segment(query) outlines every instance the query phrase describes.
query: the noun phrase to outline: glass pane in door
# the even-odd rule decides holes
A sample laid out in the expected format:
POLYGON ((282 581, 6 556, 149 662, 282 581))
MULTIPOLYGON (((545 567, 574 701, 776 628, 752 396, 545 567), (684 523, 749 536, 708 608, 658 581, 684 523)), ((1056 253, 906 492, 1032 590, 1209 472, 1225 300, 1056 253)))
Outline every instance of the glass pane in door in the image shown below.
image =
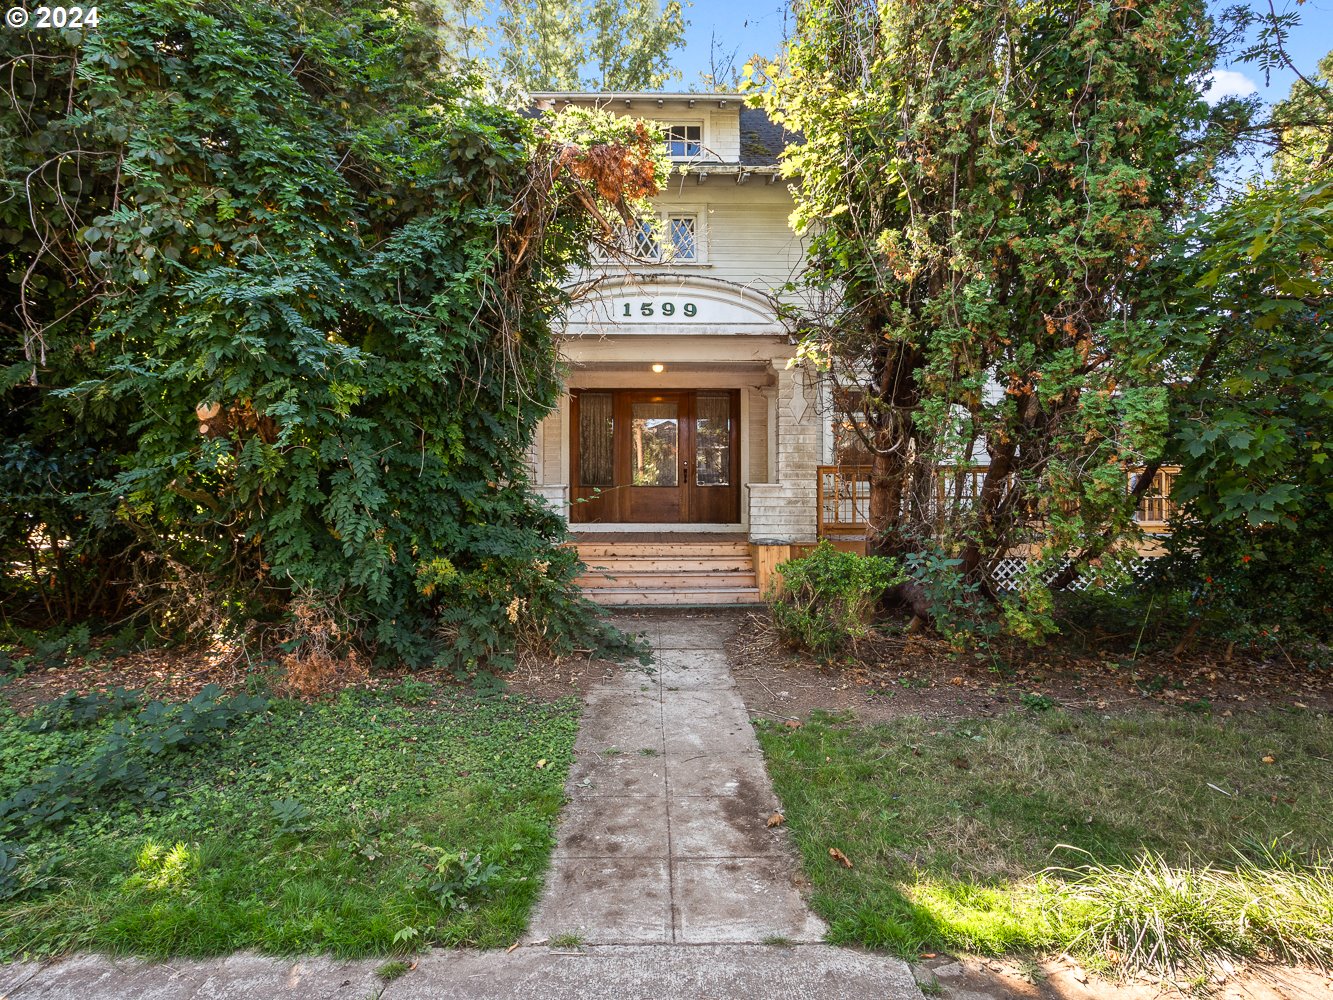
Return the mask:
POLYGON ((696 453, 695 458, 696 486, 730 486, 731 470, 731 395, 725 392, 717 393, 699 392, 696 401, 696 453))
POLYGON ((579 482, 581 486, 610 488, 613 484, 613 436, 614 432, 613 413, 613 395, 608 392, 584 392, 579 397, 579 482))
POLYGON ((632 404, 630 438, 632 482, 633 486, 669 487, 678 485, 679 449, 679 419, 677 402, 636 402, 632 404))

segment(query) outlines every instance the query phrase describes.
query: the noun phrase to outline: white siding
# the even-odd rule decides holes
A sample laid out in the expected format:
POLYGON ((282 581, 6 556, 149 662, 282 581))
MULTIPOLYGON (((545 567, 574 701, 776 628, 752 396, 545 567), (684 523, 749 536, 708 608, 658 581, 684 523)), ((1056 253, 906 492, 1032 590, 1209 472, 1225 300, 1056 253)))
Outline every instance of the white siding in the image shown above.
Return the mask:
POLYGON ((547 485, 562 484, 561 474, 562 468, 561 458, 563 450, 563 446, 560 409, 556 408, 541 421, 539 433, 542 439, 542 468, 537 482, 547 485))
POLYGON ((745 390, 749 397, 748 428, 748 460, 749 468, 746 473, 745 482, 761 483, 767 481, 768 449, 768 398, 763 394, 753 390, 745 390))
POLYGON ((709 121, 707 129, 708 137, 706 141, 712 152, 723 162, 739 162, 740 155, 739 106, 734 102, 729 102, 727 109, 716 109, 708 112, 709 121))
POLYGON ((784 183, 769 184, 764 176, 753 177, 744 184, 738 184, 732 175, 715 175, 702 184, 693 176, 673 177, 670 188, 655 200, 655 205, 666 214, 678 209, 699 213, 706 263, 694 265, 673 265, 670 270, 699 274, 772 293, 795 276, 802 265, 804 250, 801 241, 788 226, 788 219, 794 204, 784 183))

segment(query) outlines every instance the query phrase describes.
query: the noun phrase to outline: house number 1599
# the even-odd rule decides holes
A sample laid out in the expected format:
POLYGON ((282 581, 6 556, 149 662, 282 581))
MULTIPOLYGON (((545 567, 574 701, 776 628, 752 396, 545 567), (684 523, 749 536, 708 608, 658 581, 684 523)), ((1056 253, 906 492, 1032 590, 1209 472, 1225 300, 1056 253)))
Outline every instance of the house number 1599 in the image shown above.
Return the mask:
MULTIPOLYGON (((650 317, 655 315, 655 310, 659 310, 662 316, 671 317, 677 313, 677 305, 669 301, 658 303, 646 301, 638 304, 638 314, 644 317, 650 317)), ((696 303, 686 301, 679 309, 686 318, 692 318, 696 316, 698 311, 696 303)), ((623 305, 623 317, 630 317, 634 316, 633 304, 626 301, 623 305)))

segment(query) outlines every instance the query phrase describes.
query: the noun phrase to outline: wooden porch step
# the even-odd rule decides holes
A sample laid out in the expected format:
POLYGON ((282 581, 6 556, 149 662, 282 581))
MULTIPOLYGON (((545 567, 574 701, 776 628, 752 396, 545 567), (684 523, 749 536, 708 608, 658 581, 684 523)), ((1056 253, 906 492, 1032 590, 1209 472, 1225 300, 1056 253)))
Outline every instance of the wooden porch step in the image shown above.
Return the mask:
POLYGON ((628 572, 621 570, 609 570, 604 573, 589 573, 576 579, 577 585, 586 589, 697 590, 724 588, 733 589, 757 589, 756 575, 752 570, 745 572, 707 573, 677 572, 664 566, 652 572, 628 572))
POLYGON ((581 558, 586 562, 592 559, 619 558, 749 558, 749 550, 747 542, 691 542, 672 543, 605 543, 577 542, 575 546, 581 558))
POLYGON ((605 606, 648 606, 717 605, 748 605, 761 603, 757 588, 714 588, 694 590, 646 590, 638 588, 612 588, 587 590, 584 595, 594 603, 605 606))
POLYGON ((754 564, 747 541, 730 539, 700 539, 696 537, 686 541, 580 541, 575 544, 580 558, 589 568, 577 581, 589 599, 604 606, 642 606, 741 605, 761 603, 754 564))
POLYGON ((655 558, 645 557, 618 558, 610 557, 583 557, 590 572, 611 571, 621 572, 660 571, 663 566, 668 566, 674 571, 701 572, 719 572, 750 571, 753 567, 752 559, 747 555, 743 557, 655 558))

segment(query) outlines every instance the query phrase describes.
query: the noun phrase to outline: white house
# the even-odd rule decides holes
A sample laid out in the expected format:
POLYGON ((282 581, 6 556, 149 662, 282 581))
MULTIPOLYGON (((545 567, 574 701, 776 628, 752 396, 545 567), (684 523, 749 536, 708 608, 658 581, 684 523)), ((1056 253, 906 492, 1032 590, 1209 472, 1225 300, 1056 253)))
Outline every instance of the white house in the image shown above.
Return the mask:
POLYGON ((776 309, 783 287, 803 265, 803 244, 788 224, 793 195, 776 162, 787 136, 767 116, 733 93, 546 93, 534 95, 539 108, 587 104, 663 123, 674 168, 667 189, 653 201, 661 225, 630 238, 635 260, 611 262, 575 282, 576 301, 566 317, 562 349, 570 372, 559 408, 541 426, 532 459, 537 488, 568 518, 589 564, 607 567, 614 579, 588 578, 589 590, 607 603, 721 603, 755 601, 772 565, 789 556, 791 544, 815 541, 818 466, 832 455, 831 425, 812 373, 788 365, 796 349, 776 309))

